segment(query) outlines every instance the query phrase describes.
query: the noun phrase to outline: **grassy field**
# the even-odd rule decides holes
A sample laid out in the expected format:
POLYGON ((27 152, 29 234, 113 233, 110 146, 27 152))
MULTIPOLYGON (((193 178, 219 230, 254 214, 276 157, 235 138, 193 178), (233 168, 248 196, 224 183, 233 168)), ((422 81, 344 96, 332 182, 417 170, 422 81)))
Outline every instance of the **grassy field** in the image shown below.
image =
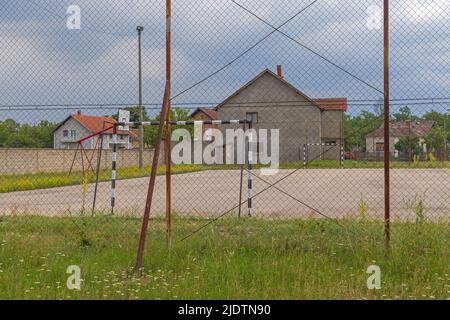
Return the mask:
POLYGON ((450 223, 409 223, 393 225, 392 251, 388 256, 383 249, 382 223, 362 221, 341 221, 342 227, 331 221, 268 221, 227 219, 219 221, 184 241, 179 240, 204 224, 205 220, 175 220, 175 239, 171 250, 166 249, 164 238, 164 221, 152 219, 142 278, 133 278, 130 271, 134 261, 140 220, 107 217, 74 218, 2 217, 0 222, 0 299, 277 299, 450 299, 450 223), (71 291, 66 288, 67 277, 66 270, 69 265, 79 265, 83 279, 80 291, 71 291), (368 290, 366 269, 372 264, 381 267, 382 290, 368 290))
MULTIPOLYGON (((68 173, 46 173, 15 175, 8 175, 0 176, 0 193, 19 191, 43 189, 81 184, 83 180, 83 174, 80 172, 74 172, 69 177, 68 173)), ((228 170, 239 169, 240 165, 177 165, 172 167, 173 174, 177 174, 188 173, 207 170, 228 170)), ((444 168, 450 168, 450 162, 435 162, 420 162, 416 163, 400 162, 392 162, 392 168, 419 168, 423 169, 444 168)), ((150 171, 150 166, 141 171, 138 167, 131 167, 127 168, 119 168, 117 174, 117 179, 121 180, 126 179, 130 179, 148 176, 150 171)), ((383 168, 383 162, 371 162, 347 160, 344 167, 348 169, 357 168, 362 169, 383 168)), ((341 167, 339 161, 327 160, 317 160, 311 162, 307 167, 311 169, 336 169, 341 167)), ((280 169, 294 169, 303 168, 303 163, 294 162, 292 163, 281 163, 280 169)), ((99 181, 109 181, 111 178, 111 170, 102 170, 99 176, 99 181)), ((95 182, 95 175, 90 171, 86 176, 87 181, 91 183, 95 182)), ((165 172, 165 166, 159 166, 157 175, 163 175, 165 172)))

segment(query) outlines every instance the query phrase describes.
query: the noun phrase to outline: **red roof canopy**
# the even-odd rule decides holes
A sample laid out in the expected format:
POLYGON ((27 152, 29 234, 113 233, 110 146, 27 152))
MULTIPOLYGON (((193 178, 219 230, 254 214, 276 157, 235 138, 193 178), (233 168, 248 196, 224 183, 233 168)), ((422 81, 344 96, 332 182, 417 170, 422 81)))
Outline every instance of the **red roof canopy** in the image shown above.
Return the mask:
POLYGON ((312 100, 316 103, 321 107, 321 109, 333 111, 333 110, 342 111, 347 111, 348 109, 348 103, 346 98, 325 98, 323 99, 318 99, 312 100))

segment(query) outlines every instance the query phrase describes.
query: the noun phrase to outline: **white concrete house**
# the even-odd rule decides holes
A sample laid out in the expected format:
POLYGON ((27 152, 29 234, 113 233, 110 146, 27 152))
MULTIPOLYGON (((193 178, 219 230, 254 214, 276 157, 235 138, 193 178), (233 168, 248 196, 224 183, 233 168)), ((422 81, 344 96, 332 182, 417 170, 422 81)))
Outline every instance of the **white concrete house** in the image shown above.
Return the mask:
MULTIPOLYGON (((88 150, 93 149, 100 143, 100 132, 105 128, 107 128, 117 121, 110 117, 103 117, 84 115, 79 111, 75 114, 70 116, 60 123, 53 133, 54 141, 54 149, 76 149, 79 141, 84 138, 94 135, 96 135, 82 142, 83 148, 88 150)), ((125 149, 133 149, 133 141, 137 139, 136 135, 130 131, 117 131, 119 147, 125 149)), ((113 130, 111 129, 104 133, 103 149, 107 150, 112 148, 112 142, 113 130)))

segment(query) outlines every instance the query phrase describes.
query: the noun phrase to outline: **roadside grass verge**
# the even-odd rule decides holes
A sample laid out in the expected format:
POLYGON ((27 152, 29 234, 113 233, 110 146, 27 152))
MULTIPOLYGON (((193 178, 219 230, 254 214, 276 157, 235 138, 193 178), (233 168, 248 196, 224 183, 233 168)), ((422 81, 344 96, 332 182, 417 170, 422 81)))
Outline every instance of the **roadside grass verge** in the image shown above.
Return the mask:
POLYGON ((0 217, 0 299, 450 299, 450 222, 430 223, 393 223, 392 252, 387 256, 383 246, 383 226, 381 222, 348 220, 340 221, 346 228, 325 220, 292 220, 274 221, 247 219, 229 219, 221 220, 184 241, 179 241, 208 221, 201 219, 175 219, 173 247, 168 251, 165 244, 165 222, 158 219, 151 220, 142 277, 133 279, 131 271, 134 262, 141 219, 133 219, 106 217, 51 218, 19 217, 0 217), (66 270, 69 265, 78 265, 81 269, 82 282, 80 291, 69 291, 66 286, 67 277, 66 270), (368 290, 366 269, 371 265, 377 265, 381 268, 382 290, 368 290))
MULTIPOLYGON (((18 191, 45 189, 63 186, 80 185, 83 180, 83 172, 74 172, 70 175, 66 172, 62 173, 43 173, 19 175, 12 175, 0 176, 0 193, 4 193, 18 191)), ((151 170, 150 167, 141 170, 137 167, 130 167, 126 168, 117 168, 117 179, 119 180, 137 178, 149 176, 151 170)), ((181 165, 179 166, 173 166, 172 171, 174 174, 178 174, 198 171, 202 170, 202 166, 181 165)), ((111 180, 111 170, 102 170, 99 175, 99 181, 102 182, 111 180)), ((95 183, 96 177, 92 171, 86 171, 87 183, 95 183)), ((161 175, 165 174, 165 166, 160 166, 156 174, 161 175)))
MULTIPOLYGON (((82 172, 73 172, 70 176, 66 173, 45 173, 14 175, 4 175, 0 176, 0 193, 20 191, 44 189, 81 184, 83 180, 83 176, 82 172)), ((210 170, 235 170, 240 169, 241 165, 197 165, 176 165, 172 166, 172 170, 173 174, 179 174, 210 170)), ((450 161, 444 162, 433 161, 435 162, 420 162, 416 163, 400 162, 392 162, 390 167, 395 168, 411 169, 415 168, 424 169, 450 168, 450 161)), ((147 167, 141 170, 137 167, 129 167, 127 168, 118 168, 117 173, 117 179, 120 180, 138 178, 149 176, 151 168, 147 167)), ((347 160, 345 163, 345 169, 379 169, 383 168, 383 162, 374 162, 347 160)), ((308 165, 308 169, 340 169, 340 162, 333 160, 317 160, 312 162, 308 165)), ((280 169, 303 169, 303 162, 281 163, 280 169)), ((99 175, 99 181, 103 182, 111 180, 111 170, 102 170, 99 175)), ((88 183, 95 183, 95 174, 90 170, 87 174, 87 179, 88 183)), ((159 166, 157 174, 160 175, 165 174, 165 166, 159 166)), ((253 167, 256 169, 263 167, 258 165, 253 167)))

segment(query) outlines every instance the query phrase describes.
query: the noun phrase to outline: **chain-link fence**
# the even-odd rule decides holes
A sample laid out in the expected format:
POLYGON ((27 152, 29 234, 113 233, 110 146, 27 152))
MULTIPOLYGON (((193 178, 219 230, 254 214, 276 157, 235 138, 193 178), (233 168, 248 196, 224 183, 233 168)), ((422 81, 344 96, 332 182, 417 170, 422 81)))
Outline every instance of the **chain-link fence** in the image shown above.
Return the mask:
MULTIPOLYGON (((186 241, 217 224, 250 232, 279 232, 279 226, 295 225, 296 220, 326 219, 345 229, 354 221, 369 220, 378 224, 381 236, 384 213, 384 172, 383 83, 383 3, 378 0, 356 1, 177 1, 173 3, 172 48, 172 121, 204 121, 200 163, 173 163, 172 200, 174 241, 186 241), (226 142, 226 129, 244 129, 242 124, 220 125, 225 120, 250 120, 258 140, 268 130, 269 141, 278 132, 278 141, 267 144, 252 142, 255 155, 249 167, 248 141, 234 147, 244 152, 244 161, 227 163, 226 159, 235 160, 226 142), (270 158, 272 148, 279 145, 279 171, 268 176, 260 157, 270 158), (224 161, 208 165, 201 156, 208 151, 224 161), (240 221, 257 221, 246 229, 240 221)), ((143 130, 144 153, 140 155, 140 126, 117 132, 117 141, 111 125, 118 119, 119 110, 130 110, 131 121, 158 121, 164 87, 164 61, 165 14, 163 1, 76 1, 31 1, 6 1, 1 5, 0 148, 0 214, 10 229, 30 226, 39 234, 54 228, 65 239, 83 232, 89 219, 99 221, 104 239, 130 238, 136 241, 145 206, 157 127, 145 126, 143 130), (140 114, 137 26, 142 26, 143 115, 140 114), (112 189, 113 158, 116 162, 116 183, 112 189), (115 198, 114 216, 110 214, 112 194, 115 198), (120 147, 116 157, 111 150, 115 142, 120 147)), ((447 1, 397 1, 391 3, 391 121, 390 125, 391 183, 391 215, 393 223, 448 223, 450 215, 450 141, 448 60, 450 39, 447 1)), ((151 213, 151 235, 163 241, 166 215, 165 150, 161 156, 151 213)), ((185 128, 192 135, 192 127, 180 123, 173 130, 185 128)))

